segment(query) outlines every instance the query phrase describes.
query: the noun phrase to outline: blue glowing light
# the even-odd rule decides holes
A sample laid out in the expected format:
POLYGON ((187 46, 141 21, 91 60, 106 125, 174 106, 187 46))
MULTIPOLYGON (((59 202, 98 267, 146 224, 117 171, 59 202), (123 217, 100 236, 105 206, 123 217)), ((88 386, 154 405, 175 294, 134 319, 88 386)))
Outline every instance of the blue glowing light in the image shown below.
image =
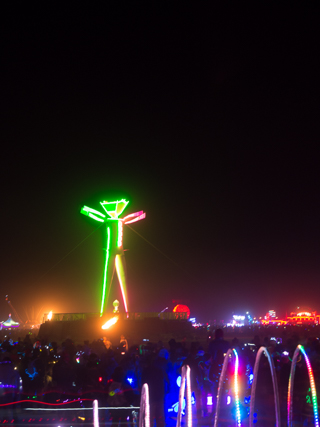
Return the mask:
POLYGON ((180 388, 181 384, 181 376, 180 374, 177 378, 176 383, 179 388, 180 388))
POLYGON ((25 369, 25 373, 31 378, 32 381, 38 374, 38 373, 34 367, 32 367, 33 369, 33 373, 29 373, 28 369, 25 369))

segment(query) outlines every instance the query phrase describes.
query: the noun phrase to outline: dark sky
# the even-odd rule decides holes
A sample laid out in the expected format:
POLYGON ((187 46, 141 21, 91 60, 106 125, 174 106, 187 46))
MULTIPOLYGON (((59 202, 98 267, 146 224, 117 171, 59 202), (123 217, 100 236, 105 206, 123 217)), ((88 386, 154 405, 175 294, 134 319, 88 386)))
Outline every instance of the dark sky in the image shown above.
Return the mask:
MULTIPOLYGON (((124 237, 126 252, 130 306, 133 311, 160 311, 166 307, 173 308, 172 300, 185 300, 199 321, 231 318, 232 312, 249 311, 258 317, 272 308, 284 314, 301 305, 320 311, 319 94, 319 11, 315 1, 278 6, 277 2, 260 2, 255 8, 242 2, 109 1, 104 3, 59 5, 54 3, 14 5, 2 10, 1 49, 1 212, 1 321, 9 313, 3 299, 7 293, 20 315, 51 309, 61 312, 99 311, 104 247, 102 229, 89 236, 99 225, 79 213, 82 204, 99 210, 99 201, 125 197, 131 201, 125 213, 145 210, 147 218, 131 227, 152 245, 127 228, 124 237)), ((120 297, 115 283, 112 298, 120 297)))

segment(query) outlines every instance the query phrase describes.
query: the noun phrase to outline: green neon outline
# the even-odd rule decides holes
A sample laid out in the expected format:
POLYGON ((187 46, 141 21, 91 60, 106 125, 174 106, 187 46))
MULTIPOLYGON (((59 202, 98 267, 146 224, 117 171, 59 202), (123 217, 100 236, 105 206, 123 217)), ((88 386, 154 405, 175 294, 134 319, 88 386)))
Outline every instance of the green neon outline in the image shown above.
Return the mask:
POLYGON ((101 217, 104 218, 105 218, 105 215, 102 213, 96 210, 86 206, 83 206, 79 212, 85 215, 94 218, 92 219, 96 219, 99 221, 101 221, 101 217), (98 215, 99 218, 98 219, 96 215, 98 215), (95 215, 92 215, 93 214, 95 215))
POLYGON ((115 223, 115 235, 113 241, 115 245, 111 247, 111 223, 107 230, 107 242, 102 291, 102 298, 101 303, 100 316, 103 315, 105 304, 108 303, 109 295, 115 269, 116 269, 125 308, 125 309, 128 314, 128 308, 126 282, 126 274, 122 263, 123 249, 123 225, 126 223, 124 219, 134 218, 129 223, 145 218, 145 214, 141 211, 129 215, 123 219, 119 218, 119 217, 130 202, 124 199, 111 202, 106 201, 100 202, 100 204, 108 215, 107 216, 100 212, 87 206, 83 206, 80 211, 83 214, 99 222, 106 223, 109 221, 118 221, 117 226, 115 223), (110 259, 112 257, 113 268, 113 272, 110 283, 107 282, 110 275, 108 275, 110 259), (108 206, 114 210, 107 210, 108 206))
POLYGON ((100 313, 100 317, 103 315, 105 299, 106 291, 107 278, 108 266, 109 259, 110 253, 110 246, 111 234, 110 227, 107 227, 107 239, 106 258, 104 272, 103 288, 102 293, 102 297, 100 313))
POLYGON ((90 217, 100 222, 104 222, 104 219, 100 218, 93 214, 89 212, 88 215, 90 217))
POLYGON ((121 220, 118 220, 117 235, 117 246, 119 249, 122 245, 123 231, 123 224, 121 220))
POLYGON ((130 202, 123 199, 119 201, 107 202, 108 201, 100 202, 101 205, 105 211, 111 218, 116 219, 120 216, 128 204, 130 202), (112 205, 112 209, 114 210, 108 210, 108 205, 112 205))

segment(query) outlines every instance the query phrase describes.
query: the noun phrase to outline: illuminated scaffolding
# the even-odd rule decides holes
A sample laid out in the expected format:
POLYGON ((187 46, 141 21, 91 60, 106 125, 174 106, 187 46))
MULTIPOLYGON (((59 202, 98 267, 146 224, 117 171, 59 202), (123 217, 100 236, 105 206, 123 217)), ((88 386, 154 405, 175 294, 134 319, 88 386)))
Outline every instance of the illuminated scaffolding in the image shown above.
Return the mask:
POLYGON ((141 211, 130 214, 123 218, 119 218, 129 202, 124 199, 123 200, 110 202, 106 201, 100 202, 100 203, 107 215, 86 206, 81 209, 81 213, 95 220, 106 224, 106 252, 104 269, 100 315, 101 317, 105 309, 104 308, 108 301, 114 271, 116 271, 124 304, 125 312, 128 313, 128 301, 125 268, 125 261, 123 247, 123 225, 133 223, 145 218, 145 213, 141 211))

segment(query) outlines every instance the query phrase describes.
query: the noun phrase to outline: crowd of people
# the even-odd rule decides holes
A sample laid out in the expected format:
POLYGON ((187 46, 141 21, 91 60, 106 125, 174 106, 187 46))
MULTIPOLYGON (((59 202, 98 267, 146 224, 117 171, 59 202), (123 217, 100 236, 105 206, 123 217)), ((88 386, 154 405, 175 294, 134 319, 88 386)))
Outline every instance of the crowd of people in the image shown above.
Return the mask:
MULTIPOLYGON (((105 337, 90 343, 86 341, 80 345, 75 345, 71 339, 67 339, 62 344, 31 339, 29 334, 17 341, 7 338, 0 343, 0 392, 2 403, 11 399, 34 399, 49 402, 60 402, 75 399, 80 396, 90 399, 99 399, 99 404, 111 408, 109 412, 114 425, 131 417, 130 407, 139 407, 141 390, 143 383, 149 384, 150 409, 151 417, 159 427, 164 427, 168 413, 165 409, 167 396, 175 385, 183 365, 189 365, 191 374, 191 386, 198 418, 207 416, 207 397, 216 397, 219 378, 225 355, 229 348, 235 348, 239 354, 241 386, 250 395, 250 383, 257 350, 262 346, 266 347, 272 356, 276 368, 280 395, 285 403, 293 353, 298 343, 303 344, 311 362, 317 385, 320 378, 320 348, 319 339, 315 337, 301 339, 296 335, 274 339, 267 336, 263 339, 257 335, 252 338, 250 343, 244 343, 235 338, 229 341, 224 338, 223 329, 218 329, 204 342, 189 342, 185 339, 181 341, 171 340, 167 343, 160 342, 154 343, 147 342, 137 345, 130 345, 124 336, 119 337, 119 342, 113 343, 105 337)), ((296 375, 296 384, 302 394, 310 395, 308 375, 304 361, 299 358, 296 375)), ((269 366, 266 358, 262 361, 259 373, 261 385, 258 393, 272 394, 272 384, 269 366)), ((227 375, 232 376, 231 367, 227 375)), ((296 406, 302 413, 304 408, 296 406)))

